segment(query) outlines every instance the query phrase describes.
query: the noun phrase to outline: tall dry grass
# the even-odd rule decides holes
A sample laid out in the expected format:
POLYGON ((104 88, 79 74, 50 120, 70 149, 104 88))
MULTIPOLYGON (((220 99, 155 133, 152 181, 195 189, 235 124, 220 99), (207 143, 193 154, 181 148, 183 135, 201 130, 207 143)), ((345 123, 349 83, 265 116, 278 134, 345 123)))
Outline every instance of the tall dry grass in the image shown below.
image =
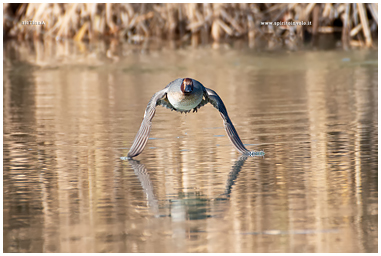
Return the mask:
POLYGON ((71 38, 78 41, 93 40, 108 37, 115 38, 133 43, 140 43, 149 38, 157 38, 189 42, 195 46, 206 43, 212 43, 216 45, 223 41, 238 38, 245 38, 250 46, 254 48, 257 38, 264 39, 270 45, 287 45, 291 47, 300 45, 310 37, 315 37, 322 33, 341 33, 341 40, 344 48, 353 47, 373 47, 378 28, 378 3, 367 4, 361 3, 355 4, 343 3, 335 4, 327 3, 323 4, 309 3, 302 4, 292 3, 263 4, 233 3, 191 3, 187 4, 169 3, 157 4, 143 3, 137 4, 121 3, 75 3, 61 4, 57 3, 29 4, 22 4, 3 4, 4 10, 4 34, 6 38, 15 37, 21 40, 36 37, 52 37, 58 40, 71 38), (275 25, 262 25, 261 22, 292 21, 311 21, 311 25, 301 26, 275 25), (45 25, 23 25, 22 21, 44 21, 45 25))

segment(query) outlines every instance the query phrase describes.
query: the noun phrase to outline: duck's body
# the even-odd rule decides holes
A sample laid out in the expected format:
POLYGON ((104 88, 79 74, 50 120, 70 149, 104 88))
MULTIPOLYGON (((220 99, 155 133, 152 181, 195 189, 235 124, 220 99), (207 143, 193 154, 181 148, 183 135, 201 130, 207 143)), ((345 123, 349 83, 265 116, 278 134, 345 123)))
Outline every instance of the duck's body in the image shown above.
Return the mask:
POLYGON ((220 97, 213 90, 206 88, 198 81, 190 78, 180 78, 171 82, 162 90, 154 94, 154 95, 148 103, 142 123, 128 154, 129 158, 135 157, 143 151, 148 139, 151 127, 151 121, 155 113, 157 104, 182 113, 185 112, 195 111, 206 104, 211 103, 215 108, 219 110, 220 114, 224 121, 224 126, 229 138, 238 151, 247 155, 251 155, 250 151, 246 149, 239 137, 228 115, 225 107, 220 97))
POLYGON ((178 79, 172 82, 168 88, 167 94, 167 98, 170 104, 178 111, 189 111, 195 108, 200 104, 203 99, 204 91, 204 86, 195 80, 190 79, 186 78, 184 79, 178 79), (179 87, 179 83, 181 84, 179 87))

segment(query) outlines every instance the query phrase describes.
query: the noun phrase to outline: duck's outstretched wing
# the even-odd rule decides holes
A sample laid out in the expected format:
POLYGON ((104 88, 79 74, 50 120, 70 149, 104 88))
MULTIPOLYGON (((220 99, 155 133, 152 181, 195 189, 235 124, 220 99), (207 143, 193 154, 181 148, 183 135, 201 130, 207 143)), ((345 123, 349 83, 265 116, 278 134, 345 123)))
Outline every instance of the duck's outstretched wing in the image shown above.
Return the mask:
POLYGON ((250 155, 250 152, 243 144, 237 132, 236 131, 234 126, 229 117, 226 109, 223 102, 216 92, 210 89, 206 88, 205 87, 206 92, 205 96, 206 96, 208 100, 215 108, 219 110, 221 116, 224 122, 224 126, 228 136, 231 141, 238 151, 246 155, 250 155))
POLYGON ((139 130, 135 138, 133 143, 127 156, 130 158, 132 158, 140 154, 143 150, 148 140, 151 128, 152 121, 151 123, 151 121, 154 116, 156 111, 156 107, 166 95, 169 85, 162 90, 154 94, 152 98, 150 100, 145 111, 144 117, 139 130))

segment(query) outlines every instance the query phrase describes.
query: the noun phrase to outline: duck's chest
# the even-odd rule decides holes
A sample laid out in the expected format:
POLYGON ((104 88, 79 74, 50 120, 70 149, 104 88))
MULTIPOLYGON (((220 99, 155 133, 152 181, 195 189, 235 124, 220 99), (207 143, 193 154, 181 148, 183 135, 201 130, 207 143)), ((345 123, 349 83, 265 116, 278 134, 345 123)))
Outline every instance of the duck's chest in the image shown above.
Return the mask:
POLYGON ((194 91, 190 95, 186 95, 181 92, 171 92, 167 93, 167 97, 169 101, 175 109, 182 111, 188 111, 193 109, 198 106, 201 102, 203 97, 203 93, 194 91))

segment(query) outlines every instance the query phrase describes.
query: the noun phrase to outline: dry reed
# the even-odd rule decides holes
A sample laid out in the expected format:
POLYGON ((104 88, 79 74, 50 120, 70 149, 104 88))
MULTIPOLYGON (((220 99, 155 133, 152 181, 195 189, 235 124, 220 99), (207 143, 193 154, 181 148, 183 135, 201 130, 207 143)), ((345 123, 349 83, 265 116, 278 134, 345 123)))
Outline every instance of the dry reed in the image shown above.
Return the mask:
POLYGON ((182 42, 190 42, 194 47, 200 44, 211 43, 218 47, 219 43, 232 39, 239 38, 247 39, 250 47, 255 47, 257 39, 264 39, 269 46, 287 46, 292 49, 306 42, 308 38, 315 37, 322 33, 341 33, 341 40, 344 48, 361 46, 368 47, 375 47, 374 40, 377 36, 378 24, 378 3, 366 4, 362 3, 354 4, 345 3, 333 4, 329 3, 321 4, 310 3, 300 4, 293 3, 261 4, 235 3, 198 3, 182 4, 174 3, 152 4, 144 3, 138 4, 122 3, 124 4, 79 3, 9 4, 5 4, 3 25, 5 38, 17 38, 21 40, 37 37, 42 38, 49 36, 57 40, 72 39, 79 41, 90 41, 109 37, 132 43, 141 43, 147 39, 164 39, 182 42), (262 22, 284 22, 287 21, 306 22, 311 21, 311 25, 263 25, 262 22), (43 21, 45 25, 25 25, 25 21, 43 21))

